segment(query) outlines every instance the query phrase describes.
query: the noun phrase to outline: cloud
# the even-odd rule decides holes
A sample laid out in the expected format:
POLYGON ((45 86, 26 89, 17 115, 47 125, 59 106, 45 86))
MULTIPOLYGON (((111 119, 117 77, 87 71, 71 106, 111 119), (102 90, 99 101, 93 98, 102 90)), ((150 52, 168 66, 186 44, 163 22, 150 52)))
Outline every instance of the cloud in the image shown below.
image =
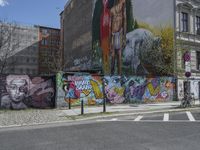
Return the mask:
POLYGON ((0 0, 0 6, 2 7, 6 5, 8 5, 8 4, 7 0, 0 0))

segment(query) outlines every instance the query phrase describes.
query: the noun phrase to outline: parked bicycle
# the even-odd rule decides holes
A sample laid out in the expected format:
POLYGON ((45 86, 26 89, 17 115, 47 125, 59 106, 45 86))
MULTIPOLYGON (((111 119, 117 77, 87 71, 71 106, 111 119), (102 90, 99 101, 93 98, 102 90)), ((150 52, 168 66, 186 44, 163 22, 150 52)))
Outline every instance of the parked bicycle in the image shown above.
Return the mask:
POLYGON ((192 93, 193 94, 185 93, 184 97, 182 98, 180 106, 183 108, 190 107, 193 105, 194 101, 194 94, 192 93))

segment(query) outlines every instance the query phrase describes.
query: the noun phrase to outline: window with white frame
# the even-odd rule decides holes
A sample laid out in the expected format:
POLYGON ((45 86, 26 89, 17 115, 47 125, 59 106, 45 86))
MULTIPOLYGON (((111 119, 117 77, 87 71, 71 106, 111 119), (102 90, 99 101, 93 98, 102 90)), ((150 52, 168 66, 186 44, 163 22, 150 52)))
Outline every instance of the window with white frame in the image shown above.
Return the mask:
POLYGON ((196 22, 197 34, 200 35, 200 16, 196 16, 196 22))
POLYGON ((196 53, 197 65, 197 70, 200 70, 200 51, 197 51, 196 53))
POLYGON ((188 28, 189 24, 188 13, 183 12, 181 13, 182 17, 181 22, 182 28, 182 32, 188 32, 189 30, 189 26, 188 28))

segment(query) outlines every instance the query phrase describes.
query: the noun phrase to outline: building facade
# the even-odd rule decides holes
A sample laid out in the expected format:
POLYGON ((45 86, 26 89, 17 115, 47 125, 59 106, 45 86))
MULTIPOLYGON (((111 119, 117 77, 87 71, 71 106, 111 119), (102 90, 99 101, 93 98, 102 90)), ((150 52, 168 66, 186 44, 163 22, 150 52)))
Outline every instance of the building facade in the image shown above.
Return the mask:
POLYGON ((38 35, 38 29, 34 27, 29 26, 11 25, 10 26, 11 29, 9 29, 14 31, 11 33, 12 40, 10 41, 10 45, 13 45, 8 48, 10 52, 9 56, 7 58, 5 68, 3 72, 3 73, 8 74, 24 74, 37 75, 38 73, 38 40, 39 42, 38 35))
POLYGON ((66 5, 63 11, 60 15, 61 15, 61 29, 63 32, 63 39, 61 39, 63 44, 64 60, 65 60, 64 65, 65 66, 64 70, 66 71, 71 70, 75 71, 86 70, 91 70, 92 60, 91 62, 92 50, 92 43, 91 45, 92 37, 92 22, 91 17, 92 19, 92 13, 93 1, 89 0, 69 0, 66 5))
POLYGON ((200 62, 200 12, 200 1, 198 0, 177 0, 176 3, 176 39, 177 61, 177 74, 178 82, 177 86, 178 92, 178 97, 179 99, 183 98, 184 94, 187 92, 191 93, 194 97, 196 99, 200 99, 200 70, 199 66, 200 62), (189 74, 187 79, 185 72, 189 72, 192 74, 189 74), (189 56, 189 59, 186 57, 189 56))
POLYGON ((21 75, 24 74, 36 76, 37 75, 48 75, 55 74, 57 71, 62 69, 61 66, 62 60, 60 48, 60 29, 58 29, 47 27, 35 25, 36 26, 27 26, 15 24, 8 24, 4 23, 2 30, 5 29, 6 38, 0 41, 9 41, 1 47, 1 68, 4 68, 2 72, 4 74, 17 74, 21 75))
POLYGON ((60 29, 53 28, 41 26, 38 26, 39 34, 39 42, 38 47, 39 51, 38 58, 39 63, 38 66, 38 70, 40 75, 47 75, 54 74, 58 71, 62 69, 61 67, 62 63, 62 59, 60 51, 60 29))

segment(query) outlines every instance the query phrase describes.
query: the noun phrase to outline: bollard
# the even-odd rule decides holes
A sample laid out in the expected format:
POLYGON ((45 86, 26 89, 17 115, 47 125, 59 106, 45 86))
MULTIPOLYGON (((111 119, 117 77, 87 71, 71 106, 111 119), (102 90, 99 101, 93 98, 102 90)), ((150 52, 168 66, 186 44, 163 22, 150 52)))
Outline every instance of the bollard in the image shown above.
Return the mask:
POLYGON ((106 110, 106 98, 104 96, 103 103, 103 111, 105 114, 106 110))
POLYGON ((70 110, 71 108, 71 98, 69 98, 69 105, 68 106, 70 110))
POLYGON ((84 107, 83 100, 81 100, 81 115, 85 114, 84 113, 84 107))

